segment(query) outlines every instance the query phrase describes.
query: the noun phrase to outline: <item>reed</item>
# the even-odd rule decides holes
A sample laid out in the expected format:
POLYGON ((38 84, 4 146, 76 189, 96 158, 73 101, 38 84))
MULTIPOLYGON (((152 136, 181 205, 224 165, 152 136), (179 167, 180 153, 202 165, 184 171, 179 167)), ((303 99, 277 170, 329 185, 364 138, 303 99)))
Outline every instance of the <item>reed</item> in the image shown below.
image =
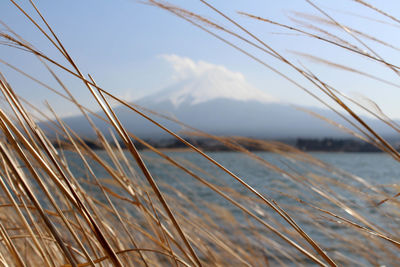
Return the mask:
MULTIPOLYGON (((3 266, 222 266, 316 265, 325 266, 350 265, 395 265, 399 260, 400 239, 397 221, 399 214, 398 185, 373 185, 367 180, 330 165, 295 148, 278 142, 239 137, 215 136, 194 128, 164 114, 127 102, 98 85, 92 76, 85 76, 32 0, 29 0, 33 13, 29 13, 14 0, 10 0, 59 54, 61 60, 40 51, 6 25, 7 31, 0 32, 0 43, 36 56, 56 81, 60 89, 54 88, 9 62, 0 59, 0 63, 76 106, 85 117, 103 148, 101 152, 92 150, 78 134, 74 132, 53 109, 51 102, 46 104, 51 116, 19 95, 2 73, 0 79, 3 106, 0 110, 0 188, 0 261, 3 266), (268 188, 263 184, 253 184, 247 177, 225 167, 223 163, 158 122, 158 118, 167 119, 190 130, 189 135, 214 139, 249 161, 250 171, 257 170, 279 177, 268 188), (150 122, 187 146, 196 158, 196 163, 158 149, 126 129, 113 108, 114 101, 150 122), (85 100, 73 95, 63 81, 65 74, 81 82, 102 111, 103 116, 82 104, 85 100), (267 159, 244 148, 243 143, 252 144, 272 152, 275 158, 267 159), (109 124, 111 140, 93 123, 94 116, 109 124), (55 149, 53 139, 39 126, 45 124, 56 134, 61 148, 55 149), (151 153, 141 153, 134 142, 144 145, 151 153), (121 149, 120 139, 127 149, 121 149), (202 197, 205 192, 212 197, 202 197)), ((349 127, 314 114, 349 133, 378 147, 399 162, 400 154, 356 113, 354 107, 362 108, 399 133, 400 127, 375 105, 371 108, 345 95, 301 64, 294 62, 236 21, 206 1, 199 1, 229 24, 225 27, 194 12, 163 2, 150 0, 146 3, 166 10, 219 39, 312 96, 347 122, 349 127), (267 56, 279 61, 309 83, 306 87, 262 58, 245 49, 244 44, 267 56)), ((322 15, 316 18, 297 13, 297 19, 307 19, 297 26, 287 25, 240 11, 242 16, 298 33, 369 59, 399 75, 399 66, 384 59, 362 40, 368 40, 393 49, 398 48, 379 39, 341 24, 310 0, 305 1, 322 15), (344 30, 355 42, 346 41, 324 27, 344 30)), ((366 72, 308 54, 300 54, 307 58, 356 75, 361 75, 398 87, 396 83, 366 72)), ((398 23, 396 18, 364 1, 356 2, 398 23)))

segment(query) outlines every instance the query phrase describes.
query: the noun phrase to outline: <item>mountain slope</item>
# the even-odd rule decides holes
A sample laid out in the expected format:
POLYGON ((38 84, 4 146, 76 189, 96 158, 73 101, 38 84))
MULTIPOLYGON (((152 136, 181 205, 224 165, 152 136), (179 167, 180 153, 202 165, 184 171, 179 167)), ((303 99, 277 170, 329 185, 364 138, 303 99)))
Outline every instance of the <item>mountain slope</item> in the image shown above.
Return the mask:
MULTIPOLYGON (((260 138, 287 139, 301 138, 346 137, 350 136, 324 121, 296 109, 288 104, 277 101, 264 91, 257 89, 247 82, 242 73, 230 70, 223 66, 173 55, 165 55, 162 57, 170 63, 174 71, 171 77, 173 84, 154 94, 135 101, 137 104, 175 118, 186 124, 212 134, 223 135, 237 135, 260 138)), ((114 110, 125 127, 133 133, 143 138, 165 138, 169 136, 157 127, 126 107, 118 106, 114 110)), ((95 137, 93 131, 83 116, 76 116, 63 119, 82 136, 95 137)), ((392 130, 377 120, 365 118, 366 122, 373 128, 386 137, 395 135, 392 130)), ((319 108, 306 108, 317 114, 345 125, 344 121, 331 111, 319 108)), ((182 127, 170 121, 150 115, 154 119, 176 132, 181 131, 182 127)), ((106 130, 109 126, 97 119, 93 119, 101 130, 106 130)))
MULTIPOLYGON (((288 104, 277 102, 267 94, 257 89, 248 87, 245 82, 241 84, 234 84, 218 79, 208 79, 204 81, 200 76, 199 80, 190 80, 173 85, 160 92, 137 101, 137 104, 175 118, 184 123, 212 134, 221 135, 236 135, 260 138, 270 138, 277 139, 298 138, 349 137, 347 134, 323 121, 308 114, 297 110, 288 104)), ((126 107, 118 106, 114 110, 126 128, 130 131, 142 138, 167 138, 167 134, 126 107)), ((93 132, 89 127, 83 116, 65 118, 65 122, 83 136, 94 137, 93 132)), ((150 115, 159 122, 176 132, 183 130, 179 125, 164 119, 150 115)), ((309 108, 314 112, 333 120, 341 122, 337 116, 330 111, 317 108, 309 108)), ((371 126, 379 129, 383 129, 382 123, 371 119, 366 119, 371 126)), ((109 126, 97 119, 93 118, 100 129, 105 130, 109 126)), ((390 131, 379 131, 385 135, 390 135, 390 131)))
POLYGON ((242 75, 236 73, 234 77, 228 74, 222 75, 210 72, 206 76, 200 75, 179 81, 157 93, 139 100, 142 105, 151 105, 154 103, 171 102, 175 107, 179 107, 181 105, 195 105, 217 99, 225 99, 241 101, 251 101, 251 100, 264 103, 277 102, 274 98, 266 93, 248 84, 242 75))

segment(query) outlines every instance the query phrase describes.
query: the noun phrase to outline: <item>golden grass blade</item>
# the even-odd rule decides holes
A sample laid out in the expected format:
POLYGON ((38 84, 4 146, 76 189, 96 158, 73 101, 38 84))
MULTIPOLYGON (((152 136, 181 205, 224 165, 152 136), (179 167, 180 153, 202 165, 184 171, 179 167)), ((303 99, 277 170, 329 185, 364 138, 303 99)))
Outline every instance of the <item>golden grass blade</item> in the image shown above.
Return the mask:
POLYGON ((389 14, 388 13, 381 10, 374 6, 363 0, 352 0, 371 9, 385 16, 398 23, 400 23, 400 20, 393 16, 389 14))
MULTIPOLYGON (((33 233, 32 229, 29 224, 18 205, 13 197, 4 181, 3 177, 0 177, 0 184, 3 190, 6 194, 8 198, 13 205, 25 227, 25 228, 29 233, 34 243, 39 251, 41 256, 43 259, 46 266, 51 266, 50 261, 44 251, 42 246, 36 237, 37 236, 33 233)), ((6 169, 4 158, 3 160, 3 165, 6 169)))
MULTIPOLYGON (((81 210, 83 214, 92 225, 98 237, 105 246, 106 251, 112 254, 112 249, 102 235, 95 222, 78 196, 75 192, 66 175, 52 154, 48 146, 39 132, 34 130, 36 129, 30 124, 34 124, 25 113, 25 120, 37 136, 42 146, 46 152, 59 173, 68 187, 68 189, 64 187, 55 173, 39 155, 22 136, 15 127, 12 127, 19 137, 24 143, 33 152, 33 156, 38 160, 50 177, 53 177, 53 181, 61 188, 72 203, 81 210)), ((81 247, 89 260, 90 257, 81 243, 77 237, 76 240, 81 246, 81 247)), ((13 100, 14 104, 18 104, 16 100, 13 100)), ((20 109, 20 112, 24 114, 23 109, 20 109)), ((115 258, 116 262, 119 261, 115 258)), ((115 257, 110 257, 113 259, 115 257)), ((33 169, 30 170, 33 172, 33 169)))
MULTIPOLYGON (((341 39, 339 41, 335 41, 331 40, 319 35, 314 34, 292 26, 287 25, 258 16, 253 15, 245 12, 239 12, 239 14, 243 15, 250 18, 265 22, 293 31, 303 34, 306 36, 331 44, 338 47, 349 51, 366 57, 375 61, 389 66, 393 68, 399 69, 400 67, 388 62, 378 58, 348 43, 341 39)), ((333 38, 336 39, 338 38, 333 38)))
MULTIPOLYGON (((75 149, 76 153, 77 152, 84 163, 85 166, 94 179, 96 183, 101 190, 107 201, 114 212, 117 216, 123 227, 125 231, 135 248, 137 248, 137 246, 136 242, 131 234, 127 228, 115 206, 104 189, 101 185, 94 172, 90 166, 86 159, 83 155, 75 142, 72 138, 68 131, 64 126, 62 122, 56 115, 53 110, 52 110, 63 130, 66 134, 70 141, 73 145, 75 149)), ((143 254, 139 250, 139 255, 140 255, 146 267, 148 265, 145 258, 143 254)), ((49 108, 51 108, 50 105, 49 108)))
MULTIPOLYGON (((342 29, 352 37, 358 42, 361 44, 373 54, 384 62, 386 62, 386 61, 382 59, 376 51, 374 50, 354 34, 352 30, 347 27, 343 25, 337 21, 323 10, 315 4, 310 0, 304 0, 308 3, 318 11, 325 16, 330 20, 337 26, 342 29)), ((384 64, 386 65, 398 75, 400 76, 400 75, 399 71, 395 68, 392 67, 388 64, 384 64)))
MULTIPOLYGON (((151 252, 159 254, 161 254, 168 257, 173 257, 167 253, 161 251, 150 249, 143 248, 139 248, 137 249, 129 249, 121 251, 118 251, 115 253, 119 254, 133 252, 140 252, 138 251, 147 252, 151 252)), ((99 263, 107 259, 107 257, 103 257, 98 259, 97 260, 96 258, 95 263, 99 263)), ((89 263, 82 263, 84 264, 79 264, 78 267, 84 267, 89 266, 89 263)), ((190 267, 190 265, 189 265, 183 261, 180 261, 178 258, 179 263, 184 265, 185 266, 190 267)), ((72 265, 63 265, 63 267, 69 267, 72 265)))
POLYGON ((177 257, 174 254, 167 236, 161 224, 159 217, 155 208, 147 192, 146 193, 147 197, 151 206, 153 213, 154 214, 157 221, 157 225, 158 225, 160 230, 162 234, 162 236, 160 236, 160 240, 164 243, 164 242, 166 243, 169 250, 170 255, 172 259, 171 258, 171 262, 172 260, 176 267, 178 267, 177 257))
MULTIPOLYGON (((56 240, 61 249, 72 265, 73 266, 77 266, 71 255, 69 251, 65 246, 58 232, 54 226, 48 218, 44 212, 39 202, 27 185, 20 174, 18 170, 13 163, 3 144, 0 143, 0 152, 7 163, 7 165, 11 167, 11 169, 15 176, 19 179, 20 185, 24 188, 25 192, 35 206, 37 210, 46 224, 46 225, 56 240)), ((3 132, 8 130, 2 119, 0 121, 3 132)))
POLYGON ((24 267, 26 266, 19 253, 16 248, 2 223, 0 223, 0 233, 2 237, 3 241, 11 254, 12 254, 15 259, 15 263, 19 266, 24 267))

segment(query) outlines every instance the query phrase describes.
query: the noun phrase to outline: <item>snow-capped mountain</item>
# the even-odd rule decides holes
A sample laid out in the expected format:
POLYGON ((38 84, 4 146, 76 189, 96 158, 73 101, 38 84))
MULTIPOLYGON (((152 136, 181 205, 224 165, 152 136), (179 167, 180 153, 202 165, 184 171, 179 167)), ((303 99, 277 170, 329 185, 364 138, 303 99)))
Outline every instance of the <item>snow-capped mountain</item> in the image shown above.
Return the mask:
MULTIPOLYGON (((186 124, 206 132, 213 134, 230 136, 236 135, 260 138, 286 139, 301 138, 348 137, 348 135, 328 123, 296 109, 290 105, 276 100, 264 91, 256 88, 247 82, 242 73, 230 70, 224 66, 173 55, 164 55, 163 57, 173 68, 170 85, 156 93, 135 101, 136 104, 174 118, 186 124)), ((121 106, 116 106, 115 111, 123 125, 134 134, 143 138, 166 138, 170 136, 128 108, 121 106)), ((87 137, 94 137, 94 133, 83 116, 76 116, 63 119, 81 135, 87 137)), ((390 136, 394 134, 378 120, 366 119, 367 123, 383 135, 390 136)), ((151 117, 171 130, 178 132, 185 129, 173 122, 150 114, 151 117)), ((340 123, 344 123, 334 113, 325 109, 315 108, 308 108, 313 112, 340 123)), ((98 127, 106 133, 109 125, 92 116, 98 127)))
MULTIPOLYGON (((205 79, 199 75, 198 79, 192 79, 178 82, 155 94, 135 101, 136 104, 172 117, 184 123, 208 133, 220 135, 236 135, 263 138, 285 139, 290 138, 297 138, 348 137, 348 135, 325 122, 308 114, 298 110, 288 104, 276 101, 266 93, 250 86, 243 79, 242 83, 231 83, 228 78, 224 80, 217 77, 205 79)), ((118 106, 114 110, 126 128, 133 133, 143 138, 165 138, 169 136, 163 131, 134 112, 123 106, 118 106)), ((88 128, 88 124, 82 115, 64 119, 70 126, 83 136, 93 136, 93 131, 88 128)), ((175 123, 162 118, 158 118, 154 115, 149 115, 173 131, 178 132, 185 129, 175 123)), ((333 120, 341 122, 331 111, 317 108, 309 108, 314 112, 333 120)), ((110 126, 94 118, 100 129, 104 130, 110 126)), ((368 119, 368 123, 374 127, 383 128, 376 120, 368 119)), ((382 134, 390 134, 389 130, 382 134)))
POLYGON ((194 105, 218 99, 227 99, 239 101, 255 101, 264 103, 277 102, 274 98, 261 90, 255 88, 248 84, 242 75, 235 75, 235 77, 230 77, 230 75, 226 75, 222 76, 217 73, 207 73, 206 77, 203 75, 181 81, 174 84, 157 93, 140 100, 138 101, 144 104, 151 103, 171 102, 176 108, 182 104, 194 105))

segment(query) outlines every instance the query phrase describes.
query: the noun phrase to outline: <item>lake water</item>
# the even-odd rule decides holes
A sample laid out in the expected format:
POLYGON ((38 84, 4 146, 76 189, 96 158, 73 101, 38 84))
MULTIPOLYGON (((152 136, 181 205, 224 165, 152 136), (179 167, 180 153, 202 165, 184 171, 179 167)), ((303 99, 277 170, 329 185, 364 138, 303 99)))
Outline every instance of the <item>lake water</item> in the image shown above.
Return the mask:
MULTIPOLYGON (((243 154, 232 152, 208 152, 209 155, 269 199, 273 199, 293 217, 313 239, 320 243, 329 254, 340 262, 341 257, 347 257, 356 261, 361 265, 383 265, 390 266, 394 264, 394 259, 376 252, 376 263, 362 257, 375 248, 375 244, 368 244, 363 252, 363 246, 353 250, 343 244, 343 240, 339 240, 334 234, 341 236, 346 240, 359 240, 359 242, 369 242, 362 233, 356 231, 352 228, 339 223, 328 216, 319 213, 305 205, 300 204, 295 198, 302 200, 335 213, 363 225, 344 208, 342 204, 366 218, 379 229, 385 229, 389 235, 396 235, 399 224, 398 216, 392 216, 394 207, 389 203, 378 207, 374 205, 384 198, 377 190, 391 196, 398 192, 397 184, 400 173, 400 164, 384 153, 311 153, 311 155, 329 165, 322 167, 267 152, 256 152, 257 156, 291 174, 298 180, 276 172, 243 154), (318 189, 334 197, 334 201, 319 194, 318 189), (310 225, 310 220, 317 224, 310 225), (304 216, 309 211, 311 215, 304 216), (309 218, 315 214, 315 218, 309 218)), ((177 203, 185 207, 185 201, 179 202, 180 197, 169 186, 178 189, 182 194, 187 196, 203 210, 212 214, 204 203, 211 203, 224 207, 233 214, 236 221, 243 225, 242 231, 246 232, 247 219, 240 210, 211 190, 197 182, 189 175, 171 165, 152 153, 144 151, 142 155, 150 171, 164 192, 177 196, 177 203)), ((210 163, 199 155, 191 152, 166 152, 169 156, 186 166, 209 181, 221 188, 232 188, 243 196, 248 196, 250 199, 237 198, 241 204, 249 206, 256 214, 279 228, 282 225, 289 227, 276 213, 262 203, 255 201, 256 197, 229 175, 210 163)), ((108 177, 107 173, 98 165, 92 162, 97 177, 108 177)), ((231 239, 235 241, 234 229, 225 224, 226 232, 232 231, 231 239)), ((268 235, 272 235, 260 226, 255 226, 258 232, 268 235)), ((86 172, 77 168, 73 170, 77 175, 85 176, 86 172)), ((78 162, 77 156, 71 153, 67 155, 70 160, 78 162)), ((398 251, 389 247, 389 254, 398 255, 398 251)), ((281 261, 292 265, 282 256, 281 261)), ((105 152, 100 151, 99 154, 105 157, 105 152)), ((285 246, 278 238, 277 242, 285 246)), ((271 253, 276 253, 271 249, 271 253)))

